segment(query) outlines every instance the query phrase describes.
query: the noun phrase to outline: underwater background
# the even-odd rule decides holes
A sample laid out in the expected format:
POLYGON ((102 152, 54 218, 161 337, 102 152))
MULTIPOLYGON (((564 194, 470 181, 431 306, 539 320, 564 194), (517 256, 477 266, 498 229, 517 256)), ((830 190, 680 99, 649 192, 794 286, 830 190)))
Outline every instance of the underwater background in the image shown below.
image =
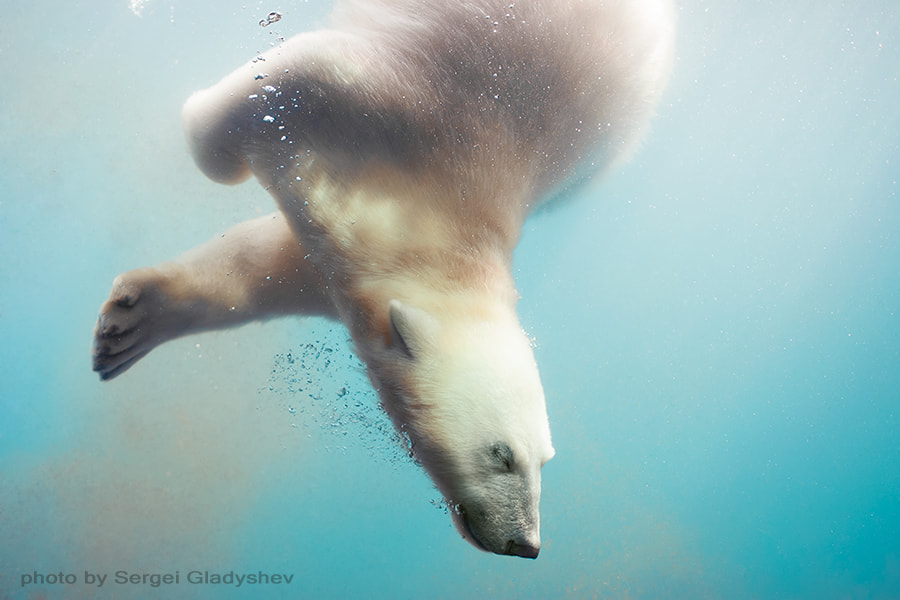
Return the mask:
POLYGON ((205 179, 189 157, 181 130, 180 107, 191 92, 206 87, 286 36, 323 25, 330 2, 40 0, 0 5, 0 598, 323 598, 898 599, 900 593, 900 5, 894 2, 679 0, 679 37, 674 75, 643 148, 628 165, 529 220, 515 258, 521 320, 536 343, 557 455, 543 470, 541 556, 533 562, 479 553, 458 536, 432 484, 399 446, 341 326, 319 319, 287 319, 181 339, 159 347, 123 377, 102 385, 90 368, 91 329, 116 273, 171 258, 244 220, 274 210, 274 203, 255 182, 227 188, 205 179), (282 582, 228 584, 226 574, 284 575, 282 582), (284 18, 266 28, 258 22, 276 9, 284 18))

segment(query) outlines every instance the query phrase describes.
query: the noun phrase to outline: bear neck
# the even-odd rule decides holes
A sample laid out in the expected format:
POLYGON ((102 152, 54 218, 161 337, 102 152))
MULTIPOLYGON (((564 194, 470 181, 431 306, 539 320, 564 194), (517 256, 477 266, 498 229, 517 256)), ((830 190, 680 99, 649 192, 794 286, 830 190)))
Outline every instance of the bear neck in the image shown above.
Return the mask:
POLYGON ((464 251, 447 251, 396 259, 414 264, 409 268, 394 268, 389 264, 372 264, 365 272, 333 281, 340 290, 335 296, 339 314, 351 333, 364 359, 390 349, 391 345, 391 330, 389 308, 391 301, 398 301, 427 313, 441 322, 460 323, 515 318, 515 307, 518 296, 511 273, 507 257, 502 253, 489 254, 469 248, 464 251))

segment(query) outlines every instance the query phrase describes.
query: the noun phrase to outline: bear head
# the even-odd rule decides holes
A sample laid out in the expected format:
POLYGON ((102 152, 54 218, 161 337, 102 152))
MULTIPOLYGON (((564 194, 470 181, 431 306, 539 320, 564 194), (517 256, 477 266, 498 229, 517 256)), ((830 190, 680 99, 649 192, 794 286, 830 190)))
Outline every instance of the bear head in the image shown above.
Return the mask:
POLYGON ((380 392, 384 407, 410 446, 411 454, 427 471, 446 500, 459 533, 477 548, 499 554, 536 558, 540 549, 539 506, 541 487, 541 467, 554 455, 543 391, 529 338, 522 330, 513 310, 500 310, 493 313, 460 314, 451 310, 428 312, 396 300, 390 301, 389 340, 384 363, 370 366, 369 373, 380 392))

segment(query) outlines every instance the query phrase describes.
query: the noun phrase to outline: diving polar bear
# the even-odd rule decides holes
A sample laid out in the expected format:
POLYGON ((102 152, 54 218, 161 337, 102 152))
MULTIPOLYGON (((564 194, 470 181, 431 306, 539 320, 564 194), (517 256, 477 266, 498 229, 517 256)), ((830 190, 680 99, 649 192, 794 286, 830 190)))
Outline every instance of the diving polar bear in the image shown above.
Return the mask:
POLYGON ((291 314, 320 315, 344 322, 385 409, 451 507, 458 532, 480 550, 535 559, 539 551, 540 468, 554 455, 543 393, 530 342, 518 322, 511 259, 524 221, 533 207, 567 183, 608 168, 634 150, 669 75, 676 15, 669 0, 357 0, 338 5, 330 29, 299 35, 188 99, 182 117, 195 162, 213 181, 236 184, 253 174, 275 199, 281 211, 239 225, 173 261, 120 274, 100 312, 93 346, 93 368, 105 380, 118 376, 161 343, 183 335, 291 314))

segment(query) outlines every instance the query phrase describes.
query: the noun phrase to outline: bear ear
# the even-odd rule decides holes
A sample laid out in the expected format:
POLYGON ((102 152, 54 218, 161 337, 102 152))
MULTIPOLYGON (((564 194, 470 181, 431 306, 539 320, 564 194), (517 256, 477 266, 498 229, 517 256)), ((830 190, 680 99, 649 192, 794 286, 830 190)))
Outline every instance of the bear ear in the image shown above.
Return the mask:
POLYGON ((389 316, 391 340, 391 346, 400 351, 409 358, 415 359, 423 352, 430 340, 434 339, 439 329, 438 323, 431 315, 424 311, 405 304, 397 300, 391 300, 389 306, 389 316))

